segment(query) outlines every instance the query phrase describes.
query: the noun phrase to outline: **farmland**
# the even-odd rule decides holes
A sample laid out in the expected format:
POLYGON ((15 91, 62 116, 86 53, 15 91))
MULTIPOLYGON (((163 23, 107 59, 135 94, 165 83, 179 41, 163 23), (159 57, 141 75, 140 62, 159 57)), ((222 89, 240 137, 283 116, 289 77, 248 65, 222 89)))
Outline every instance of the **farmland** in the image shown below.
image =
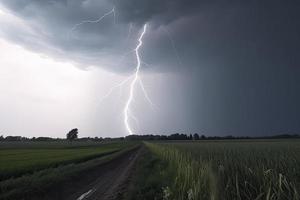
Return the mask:
POLYGON ((157 142, 153 143, 147 142, 146 145, 152 154, 148 154, 148 160, 144 167, 149 169, 140 169, 140 173, 145 172, 152 175, 148 176, 143 175, 143 180, 136 178, 136 182, 144 187, 135 188, 134 193, 129 199, 174 199, 178 200, 207 199, 235 199, 239 200, 266 199, 281 199, 294 200, 299 199, 300 183, 300 141, 284 140, 242 140, 240 141, 212 141, 190 142, 157 142))
POLYGON ((248 139, 246 140, 224 140, 168 141, 161 140, 138 142, 122 141, 124 142, 92 143, 85 142, 72 144, 51 142, 39 143, 3 143, 0 148, 1 170, 2 179, 0 183, 1 194, 0 199, 82 199, 91 199, 160 200, 258 200, 299 200, 300 182, 300 140, 282 139, 248 139))
POLYGON ((20 148, 14 148, 2 149, 0 152, 0 180, 12 176, 18 176, 28 172, 32 172, 40 169, 71 163, 75 163, 84 161, 107 154, 115 152, 122 148, 122 144, 109 144, 111 145, 93 146, 53 146, 56 148, 45 147, 47 148, 26 148, 28 149, 20 148))
MULTIPOLYGON (((48 142, 43 144, 39 143, 17 144, 19 143, 3 144, 0 150, 0 170, 1 174, 0 189, 1 192, 0 199, 18 199, 22 197, 22 199, 42 199, 46 198, 65 199, 61 197, 48 197, 52 195, 52 193, 48 191, 58 190, 60 195, 66 195, 60 189, 71 182, 80 180, 83 174, 88 171, 90 172, 97 171, 98 167, 119 157, 137 147, 137 143, 133 142, 93 143, 94 144, 84 143, 70 144, 66 143, 60 144, 48 142)), ((73 188, 72 193, 79 188, 73 188)))

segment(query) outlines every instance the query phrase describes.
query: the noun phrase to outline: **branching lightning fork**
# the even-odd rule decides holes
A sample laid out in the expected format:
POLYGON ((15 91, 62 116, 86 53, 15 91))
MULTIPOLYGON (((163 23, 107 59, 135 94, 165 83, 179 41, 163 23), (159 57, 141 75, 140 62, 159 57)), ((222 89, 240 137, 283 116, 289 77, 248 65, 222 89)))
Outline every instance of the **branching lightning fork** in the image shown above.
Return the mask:
POLYGON ((114 20, 114 24, 116 20, 115 19, 116 15, 115 14, 115 9, 113 6, 112 10, 111 10, 103 15, 99 18, 95 20, 86 20, 82 21, 79 23, 74 25, 70 30, 68 36, 70 36, 73 31, 74 31, 80 26, 87 23, 99 23, 101 21, 107 16, 111 14, 113 14, 114 20))
MULTIPOLYGON (((140 58, 140 54, 139 50, 143 44, 143 38, 146 32, 147 28, 147 24, 145 24, 141 33, 138 39, 138 43, 135 49, 129 52, 130 53, 135 53, 137 63, 135 68, 135 72, 130 76, 110 89, 106 95, 101 99, 101 102, 105 99, 112 94, 115 89, 120 88, 132 79, 130 85, 129 96, 127 100, 123 111, 124 113, 124 124, 127 131, 130 135, 134 133, 132 128, 130 125, 130 119, 133 119, 137 124, 138 126, 138 119, 134 116, 130 110, 130 106, 134 98, 134 93, 135 87, 138 81, 146 100, 147 100, 153 108, 153 104, 154 105, 150 99, 142 82, 140 76, 140 71, 141 63, 143 63, 140 58)), ((87 23, 98 23, 107 16, 111 14, 113 14, 114 18, 114 24, 115 22, 115 8, 111 8, 113 9, 103 15, 99 18, 95 20, 85 20, 79 23, 74 25, 70 30, 68 35, 69 35, 73 32, 80 26, 87 23)), ((129 39, 131 32, 132 24, 130 24, 129 31, 127 38, 127 40, 129 39)))

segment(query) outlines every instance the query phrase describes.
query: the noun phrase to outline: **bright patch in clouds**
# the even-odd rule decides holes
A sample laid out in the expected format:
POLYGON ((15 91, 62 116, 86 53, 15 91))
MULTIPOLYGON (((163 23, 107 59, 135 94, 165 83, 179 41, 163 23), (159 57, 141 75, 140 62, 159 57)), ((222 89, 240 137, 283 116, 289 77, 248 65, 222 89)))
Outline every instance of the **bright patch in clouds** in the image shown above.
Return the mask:
POLYGON ((70 128, 79 127, 83 133, 81 136, 87 135, 96 134, 96 127, 91 127, 89 123, 91 115, 95 107, 99 106, 98 101, 116 81, 122 80, 123 76, 119 76, 97 69, 93 69, 85 71, 77 68, 68 63, 58 62, 44 56, 30 52, 20 47, 0 39, 0 47, 1 55, 0 64, 1 68, 0 73, 0 91, 1 95, 0 104, 0 108, 1 134, 7 135, 42 136, 62 137, 70 128))

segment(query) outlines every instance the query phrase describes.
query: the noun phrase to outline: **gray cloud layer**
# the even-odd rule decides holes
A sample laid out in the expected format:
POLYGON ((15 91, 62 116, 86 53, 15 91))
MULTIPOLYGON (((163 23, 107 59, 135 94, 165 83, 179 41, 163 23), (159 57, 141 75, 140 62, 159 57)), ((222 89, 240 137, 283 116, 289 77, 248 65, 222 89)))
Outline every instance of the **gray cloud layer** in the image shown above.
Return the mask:
POLYGON ((148 52, 144 53, 145 60, 150 61, 151 64, 162 66, 161 62, 170 65, 178 65, 173 61, 174 52, 169 36, 165 29, 158 29, 160 27, 184 17, 187 13, 183 5, 182 1, 114 1, 116 2, 91 0, 81 1, 68 1, 58 0, 52 1, 20 0, 4 1, 1 2, 16 15, 24 20, 29 29, 11 24, 6 24, 2 30, 2 35, 30 49, 40 52, 44 52, 52 55, 57 58, 70 60, 80 65, 85 66, 91 65, 103 67, 108 70, 117 71, 125 71, 132 70, 135 61, 131 54, 126 53, 133 49, 137 42, 136 40, 142 24, 147 23, 151 24, 150 30, 151 34, 145 39, 145 43, 150 45, 148 52), (105 14, 115 7, 116 14, 115 24, 113 14, 108 15, 97 24, 87 23, 75 27, 74 31, 70 32, 75 25, 86 20, 95 20, 105 14), (177 11, 182 8, 182 13, 177 11))
POLYGON ((253 56, 270 57, 275 58, 284 54, 294 54, 296 48, 295 41, 299 27, 298 19, 295 15, 299 7, 293 5, 281 7, 279 3, 256 3, 260 1, 252 1, 252 3, 239 3, 232 1, 226 3, 212 1, 180 0, 173 1, 167 0, 142 0, 102 1, 91 0, 77 1, 57 0, 53 1, 21 0, 5 0, 1 2, 16 15, 24 19, 28 25, 32 28, 31 32, 9 24, 2 32, 11 39, 29 48, 50 53, 59 58, 69 59, 84 66, 89 65, 101 66, 114 71, 127 71, 133 65, 134 60, 130 55, 123 59, 122 55, 132 49, 136 43, 137 34, 142 24, 147 23, 151 24, 152 29, 145 39, 145 46, 143 54, 145 61, 159 67, 178 66, 174 58, 175 54, 169 36, 175 41, 178 53, 183 59, 184 67, 191 66, 196 66, 200 63, 223 62, 241 59, 253 56), (95 20, 112 9, 114 6, 116 10, 116 25, 112 15, 106 17, 99 24, 83 24, 69 34, 73 26, 84 20, 95 20), (127 39, 130 27, 132 27, 131 34, 127 39), (119 64, 118 60, 126 63, 119 64), (288 19, 289 24, 285 23, 288 19))
MULTIPOLYGON (((68 59, 83 66, 92 65, 99 66, 114 71, 130 71, 135 61, 131 54, 126 54, 124 59, 124 54, 134 48, 139 30, 144 23, 150 23, 149 33, 145 39, 145 47, 143 51, 143 58, 146 62, 163 71, 180 67, 197 67, 201 65, 209 65, 229 62, 232 65, 240 65, 242 61, 247 64, 254 61, 263 59, 266 64, 270 64, 281 57, 288 56, 298 61, 297 54, 297 47, 299 27, 298 12, 299 5, 286 5, 282 8, 281 3, 259 3, 259 1, 252 1, 248 3, 240 3, 236 1, 162 0, 127 0, 117 1, 78 0, 74 1, 60 0, 43 1, 33 0, 2 0, 2 3, 16 15, 24 19, 31 28, 30 32, 19 27, 8 25, 1 31, 7 37, 31 49, 48 53, 62 59, 68 59), (70 33, 72 27, 84 20, 94 20, 110 11, 114 6, 116 11, 116 24, 114 24, 113 15, 109 15, 97 24, 86 23, 78 27, 70 33)), ((292 61, 284 59, 288 62, 292 61)))
POLYGON ((288 131, 300 131, 299 117, 300 109, 300 79, 300 58, 299 54, 300 38, 300 3, 295 2, 271 1, 253 1, 163 0, 120 0, 110 1, 88 0, 54 0, 50 1, 42 0, 2 0, 3 4, 16 15, 24 19, 31 30, 10 24, 1 27, 1 34, 13 41, 35 51, 44 52, 60 59, 72 61, 81 66, 95 65, 116 72, 128 72, 132 70, 135 62, 134 57, 129 54, 122 59, 123 54, 133 48, 136 42, 138 32, 144 23, 149 23, 150 27, 142 51, 143 60, 150 65, 142 66, 146 69, 160 72, 185 70, 191 71, 190 84, 185 85, 187 89, 186 96, 190 111, 189 120, 193 131, 200 127, 209 132, 222 133, 242 132, 246 134, 288 131), (99 24, 84 24, 73 31, 70 38, 68 34, 71 28, 83 20, 93 20, 110 11, 114 6, 116 10, 116 25, 112 15, 108 16, 99 24))

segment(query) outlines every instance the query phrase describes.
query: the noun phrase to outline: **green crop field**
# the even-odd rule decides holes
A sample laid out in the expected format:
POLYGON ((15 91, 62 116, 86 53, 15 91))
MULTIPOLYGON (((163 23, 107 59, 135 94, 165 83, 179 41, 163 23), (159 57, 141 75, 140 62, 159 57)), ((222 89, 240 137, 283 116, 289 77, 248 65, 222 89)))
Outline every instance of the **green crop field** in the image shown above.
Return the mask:
POLYGON ((0 173, 2 180, 0 180, 0 199, 31 199, 34 197, 37 199, 44 199, 41 196, 50 189, 63 187, 64 184, 69 182, 74 179, 79 180, 82 175, 87 171, 95 169, 100 165, 107 162, 132 149, 137 147, 138 143, 134 142, 122 142, 100 143, 95 142, 91 143, 87 142, 83 142, 70 144, 66 142, 61 143, 53 142, 12 143, 3 144, 0 148, 0 173))
POLYGON ((18 148, 9 147, 0 149, 0 180, 13 176, 18 176, 23 174, 27 172, 32 172, 41 169, 69 163, 73 163, 85 161, 99 156, 115 152, 119 150, 125 146, 118 143, 113 144, 106 144, 100 146, 96 146, 68 145, 49 145, 44 148, 36 146, 33 148, 26 148, 26 149, 18 147, 18 148))
POLYGON ((147 142, 146 145, 149 149, 148 158, 144 162, 143 169, 139 168, 141 178, 136 178, 136 183, 140 185, 128 199, 161 199, 184 200, 201 200, 222 199, 231 200, 257 200, 261 199, 268 200, 298 200, 300 189, 300 140, 236 140, 228 141, 210 141, 188 142, 147 142), (144 173, 152 175, 150 176, 141 175, 144 173))

